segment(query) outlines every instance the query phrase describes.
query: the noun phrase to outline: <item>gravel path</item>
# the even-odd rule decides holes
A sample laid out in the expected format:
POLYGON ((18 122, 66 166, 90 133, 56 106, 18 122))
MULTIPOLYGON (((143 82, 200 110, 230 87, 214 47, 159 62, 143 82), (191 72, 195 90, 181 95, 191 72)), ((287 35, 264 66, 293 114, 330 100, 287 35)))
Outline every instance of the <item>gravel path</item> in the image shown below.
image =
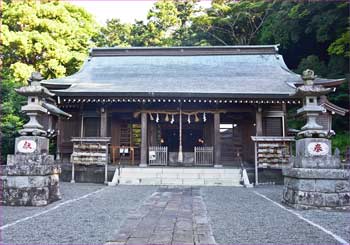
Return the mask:
MULTIPOLYGON (((250 244, 254 243, 263 244, 324 244, 340 244, 333 237, 300 219, 295 215, 277 206, 271 202, 253 192, 256 191, 280 203, 280 198, 282 187, 268 187, 247 189, 243 188, 209 187, 201 188, 203 197, 207 206, 208 214, 210 218, 214 236, 217 243, 231 243, 250 244)), ((325 227, 350 242, 348 226, 349 228, 349 213, 339 212, 313 211, 300 211, 302 215, 316 223, 325 227)))
POLYGON ((88 184, 79 184, 61 183, 61 189, 63 200, 54 203, 43 208, 21 207, 1 207, 4 215, 4 224, 44 211, 70 199, 79 197, 91 192, 104 188, 103 190, 84 199, 66 204, 56 209, 42 215, 7 228, 2 231, 2 244, 102 244, 109 239, 113 231, 119 227, 125 218, 125 214, 131 209, 135 208, 147 197, 155 191, 155 187, 137 186, 106 187, 102 185, 88 184))

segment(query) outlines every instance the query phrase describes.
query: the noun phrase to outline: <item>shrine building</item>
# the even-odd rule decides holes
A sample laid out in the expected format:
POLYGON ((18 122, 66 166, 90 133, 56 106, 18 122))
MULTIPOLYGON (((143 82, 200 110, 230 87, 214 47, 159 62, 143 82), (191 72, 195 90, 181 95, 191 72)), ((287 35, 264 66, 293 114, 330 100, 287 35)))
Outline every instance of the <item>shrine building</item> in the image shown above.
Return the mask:
MULTIPOLYGON (((303 84, 302 77, 288 69, 282 57, 278 52, 278 45, 261 45, 255 46, 174 47, 162 48, 157 47, 107 48, 93 48, 79 72, 67 77, 47 80, 40 83, 56 95, 56 103, 59 108, 72 115, 70 119, 59 119, 51 122, 50 127, 57 130, 57 156, 61 161, 87 165, 92 164, 101 164, 105 161, 112 165, 120 162, 125 166, 177 166, 240 167, 241 165, 261 167, 267 166, 279 168, 288 161, 290 154, 290 145, 293 140, 287 126, 287 109, 293 105, 301 107, 302 103, 301 99, 294 96, 297 86, 303 84), (99 148, 92 143, 106 145, 107 155, 99 154, 99 148)), ((346 110, 335 106, 324 97, 321 103, 325 106, 325 114, 318 122, 331 131, 331 114, 345 114, 346 110)), ((316 78, 314 83, 336 88, 345 79, 328 79, 316 78)))

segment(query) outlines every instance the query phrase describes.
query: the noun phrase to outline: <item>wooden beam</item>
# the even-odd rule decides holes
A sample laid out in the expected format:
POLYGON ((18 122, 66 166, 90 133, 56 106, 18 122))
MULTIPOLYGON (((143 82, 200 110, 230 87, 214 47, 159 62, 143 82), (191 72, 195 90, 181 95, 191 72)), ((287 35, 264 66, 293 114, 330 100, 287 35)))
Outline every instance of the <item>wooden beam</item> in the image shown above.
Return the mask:
POLYGON ((141 152, 140 167, 146 167, 147 165, 147 144, 147 113, 143 112, 141 114, 141 152))
POLYGON ((220 114, 219 112, 215 112, 214 115, 214 152, 215 150, 214 159, 214 167, 222 167, 222 165, 220 165, 221 151, 220 132, 220 114))

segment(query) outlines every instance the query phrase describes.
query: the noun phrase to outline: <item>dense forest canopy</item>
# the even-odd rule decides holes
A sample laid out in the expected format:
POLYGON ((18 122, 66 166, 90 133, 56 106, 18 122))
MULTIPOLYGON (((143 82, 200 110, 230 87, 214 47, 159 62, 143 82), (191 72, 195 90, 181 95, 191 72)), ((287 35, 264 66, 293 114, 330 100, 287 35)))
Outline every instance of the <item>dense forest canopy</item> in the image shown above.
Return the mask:
MULTIPOLYGON (((89 12, 72 4, 55 0, 35 1, 11 1, 7 0, 2 3, 1 69, 2 81, 1 87, 2 107, 1 127, 2 141, 2 155, 6 155, 13 150, 13 142, 17 129, 22 126, 24 119, 19 110, 24 99, 14 92, 14 88, 25 84, 31 72, 35 70, 39 71, 47 78, 66 76, 78 71, 91 46, 109 47, 116 46, 176 46, 280 44, 280 51, 290 68, 299 73, 307 68, 315 70, 316 75, 329 78, 349 77, 350 40, 349 17, 349 5, 348 1, 329 2, 259 1, 255 0, 243 1, 213 0, 210 8, 201 9, 195 0, 181 0, 175 1, 159 0, 148 12, 146 21, 136 20, 133 24, 123 23, 117 18, 108 20, 104 26, 99 26, 89 12)), ((334 144, 344 149, 345 145, 349 145, 349 117, 345 118, 337 118, 334 127, 338 134, 334 144)), ((331 97, 332 102, 349 109, 349 98, 348 83, 344 83, 331 97)))

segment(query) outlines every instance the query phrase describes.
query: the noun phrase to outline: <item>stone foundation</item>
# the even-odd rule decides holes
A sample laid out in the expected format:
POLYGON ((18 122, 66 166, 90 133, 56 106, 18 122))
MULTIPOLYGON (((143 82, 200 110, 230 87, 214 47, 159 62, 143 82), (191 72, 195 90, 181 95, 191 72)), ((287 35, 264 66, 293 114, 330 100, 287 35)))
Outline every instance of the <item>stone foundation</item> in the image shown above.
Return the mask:
POLYGON ((302 209, 308 209, 312 208, 340 210, 350 210, 350 170, 345 170, 340 168, 340 160, 338 156, 331 156, 330 141, 326 139, 316 139, 309 138, 305 139, 297 140, 297 156, 291 159, 291 167, 283 169, 284 183, 283 197, 282 201, 286 204, 295 208, 302 209), (322 142, 330 147, 328 154, 316 156, 311 154, 306 150, 309 143, 313 143, 314 142, 322 142))
POLYGON ((0 176, 2 192, 1 203, 3 205, 18 206, 43 206, 57 200, 61 199, 59 188, 59 175, 61 171, 60 167, 54 163, 54 159, 53 156, 47 154, 48 142, 47 138, 36 136, 31 137, 25 136, 17 138, 16 142, 23 140, 29 139, 37 142, 37 149, 31 153, 22 153, 16 150, 16 155, 9 155, 7 165, 0 165, 0 176))

